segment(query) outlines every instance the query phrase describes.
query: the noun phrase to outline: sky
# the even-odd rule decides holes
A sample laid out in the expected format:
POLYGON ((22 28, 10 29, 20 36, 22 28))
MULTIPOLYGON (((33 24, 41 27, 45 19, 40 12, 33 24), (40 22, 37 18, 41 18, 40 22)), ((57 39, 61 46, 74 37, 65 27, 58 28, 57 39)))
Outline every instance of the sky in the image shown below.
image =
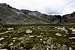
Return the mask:
POLYGON ((6 3, 12 6, 13 7, 17 8, 18 9, 25 9, 34 11, 38 11, 45 14, 57 14, 58 16, 58 14, 62 15, 71 13, 75 11, 75 1, 73 0, 0 0, 0 3, 6 3))

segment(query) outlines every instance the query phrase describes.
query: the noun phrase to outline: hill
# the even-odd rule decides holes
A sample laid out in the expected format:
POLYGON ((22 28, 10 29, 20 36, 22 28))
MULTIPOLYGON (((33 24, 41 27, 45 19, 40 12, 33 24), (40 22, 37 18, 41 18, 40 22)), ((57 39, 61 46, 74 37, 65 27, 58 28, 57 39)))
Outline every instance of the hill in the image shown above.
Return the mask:
POLYGON ((37 11, 23 10, 24 9, 21 10, 14 8, 9 5, 5 3, 0 3, 0 23, 7 24, 46 24, 53 23, 54 24, 61 23, 61 16, 59 15, 49 15, 43 14, 37 11))

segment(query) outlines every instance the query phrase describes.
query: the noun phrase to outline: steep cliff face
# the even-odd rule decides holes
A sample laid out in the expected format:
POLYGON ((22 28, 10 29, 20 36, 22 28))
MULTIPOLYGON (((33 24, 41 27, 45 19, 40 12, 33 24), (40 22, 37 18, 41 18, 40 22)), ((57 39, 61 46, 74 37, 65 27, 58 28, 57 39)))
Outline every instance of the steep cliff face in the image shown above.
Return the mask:
POLYGON ((60 15, 49 15, 43 14, 37 11, 23 10, 19 10, 15 8, 14 8, 9 5, 5 3, 0 3, 0 23, 7 24, 50 24, 48 23, 54 24, 61 23, 62 18, 61 17, 60 15))

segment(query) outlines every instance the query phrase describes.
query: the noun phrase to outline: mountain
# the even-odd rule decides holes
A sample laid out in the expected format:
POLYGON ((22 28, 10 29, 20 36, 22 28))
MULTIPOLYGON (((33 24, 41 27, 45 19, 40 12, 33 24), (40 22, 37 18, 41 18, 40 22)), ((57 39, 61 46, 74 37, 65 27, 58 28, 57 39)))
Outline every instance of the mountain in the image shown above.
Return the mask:
POLYGON ((25 20, 21 17, 18 17, 24 14, 23 13, 17 9, 13 8, 5 3, 1 3, 0 6, 0 23, 8 24, 15 23, 13 24, 18 23, 24 22, 22 21, 25 20))
POLYGON ((63 17, 64 19, 64 23, 73 24, 75 23, 75 12, 72 12, 74 13, 64 15, 63 17))
POLYGON ((43 14, 37 11, 32 11, 23 9, 21 10, 14 8, 9 5, 5 3, 0 3, 0 23, 7 24, 49 24, 49 23, 53 24, 62 23, 63 19, 63 17, 59 15, 49 15, 43 14))
POLYGON ((20 10, 26 15, 28 15, 33 16, 40 19, 41 20, 45 22, 47 22, 53 24, 62 23, 63 19, 62 20, 62 16, 58 15, 49 15, 43 14, 37 11, 33 11, 25 10, 20 10))

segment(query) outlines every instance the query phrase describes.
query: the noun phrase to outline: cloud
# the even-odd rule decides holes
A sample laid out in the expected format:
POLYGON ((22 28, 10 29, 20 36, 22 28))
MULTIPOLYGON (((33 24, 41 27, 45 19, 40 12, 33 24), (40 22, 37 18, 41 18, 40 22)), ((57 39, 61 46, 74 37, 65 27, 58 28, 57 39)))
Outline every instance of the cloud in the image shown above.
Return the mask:
POLYGON ((37 11, 48 14, 65 14, 73 12, 75 9, 75 1, 73 0, 0 0, 0 3, 7 3, 14 7, 18 9, 25 9, 32 10, 35 11, 33 10, 37 11))
POLYGON ((75 0, 69 0, 62 11, 62 14, 69 14, 75 11, 75 0))

